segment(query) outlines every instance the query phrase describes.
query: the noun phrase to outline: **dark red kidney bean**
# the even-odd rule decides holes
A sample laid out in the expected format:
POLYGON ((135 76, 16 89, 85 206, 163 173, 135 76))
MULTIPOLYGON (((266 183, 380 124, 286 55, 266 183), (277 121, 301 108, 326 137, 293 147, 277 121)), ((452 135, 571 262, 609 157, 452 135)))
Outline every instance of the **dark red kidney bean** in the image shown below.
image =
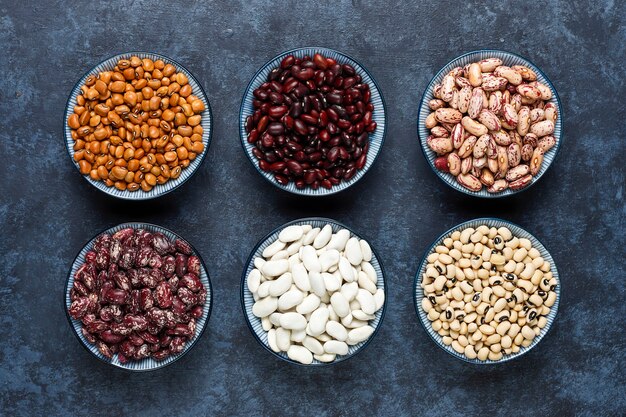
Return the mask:
POLYGON ((258 165, 261 170, 267 172, 271 170, 270 163, 265 160, 259 160, 258 165))
POLYGON ((331 121, 336 123, 339 119, 339 116, 335 110, 331 107, 326 109, 326 114, 327 112, 328 117, 331 121))
POLYGON ((337 123, 337 127, 338 125, 339 129, 344 130, 348 129, 351 125, 350 121, 344 119, 340 119, 337 123))
POLYGON ((318 119, 308 114, 302 114, 299 119, 310 125, 317 125, 318 119))
POLYGON ((315 73, 314 81, 317 87, 319 87, 323 85, 325 81, 325 76, 324 72, 320 70, 315 73))
MULTIPOLYGON (((354 126, 354 132, 359 135, 362 133, 363 133, 365 126, 363 122, 362 121, 358 121, 354 126)), ((357 116, 361 116, 359 115, 354 115, 357 116)))
POLYGON ((366 162, 366 157, 368 156, 364 153, 363 152, 357 160, 356 159, 356 164, 355 166, 357 170, 363 169, 364 166, 366 162))
POLYGON ((282 170, 286 167, 286 163, 283 161, 279 161, 270 165, 269 170, 271 170, 273 172, 277 172, 282 170))
POLYGON ((344 79, 343 84, 344 89, 347 89, 351 87, 356 83, 356 79, 353 77, 348 77, 344 79))
POLYGON ((283 84, 282 93, 287 94, 288 94, 294 90, 299 84, 299 82, 296 78, 292 78, 283 84))
POLYGON ((258 125, 257 123, 257 128, 256 128, 259 133, 263 133, 266 129, 268 124, 269 124, 269 117, 266 115, 260 119, 258 125))
POLYGON ((292 55, 288 55, 281 61, 280 68, 285 69, 287 69, 294 65, 295 61, 295 57, 292 55))
POLYGON ((355 75, 355 70, 351 65, 347 64, 343 64, 341 67, 341 72, 348 76, 351 76, 355 75))
POLYGON ((350 158, 350 156, 346 149, 344 147, 340 147, 339 150, 339 158, 342 159, 346 160, 350 158))
POLYGON ((254 143, 257 141, 258 137, 258 131, 255 129, 253 129, 249 134, 247 139, 249 143, 254 143))
POLYGON ((293 117, 287 115, 282 118, 282 121, 285 127, 290 130, 291 129, 293 128, 294 121, 293 117))
POLYGON ((311 170, 308 170, 304 175, 304 179, 305 183, 310 185, 310 184, 314 183, 317 178, 317 175, 315 171, 311 170))
POLYGON ((318 135, 321 141, 326 142, 330 140, 330 133, 326 130, 321 130, 318 135))
POLYGON ((354 176, 356 172, 356 168, 355 167, 351 167, 345 171, 343 178, 345 180, 349 180, 354 176))
MULTIPOLYGON (((363 116, 361 114, 357 113, 350 115, 350 120, 353 125, 361 120, 363 116)), ((355 125, 355 129, 356 131, 356 127, 355 125)))
POLYGON ((314 55, 313 60, 318 69, 325 70, 328 66, 328 64, 325 57, 318 53, 314 55))
POLYGON ((258 88, 253 91, 253 95, 260 100, 264 101, 265 100, 267 99, 269 95, 267 91, 263 89, 259 88, 258 88))
POLYGON ((308 132, 308 130, 304 122, 300 119, 296 119, 295 121, 294 119, 294 129, 298 134, 302 135, 306 135, 308 132))
POLYGON ((333 185, 330 181, 329 179, 324 179, 321 183, 322 187, 323 187, 327 189, 331 189, 333 185))
POLYGON ((318 152, 313 152, 308 155, 309 160, 312 162, 316 162, 322 159, 323 154, 321 153, 323 152, 316 151, 318 152))
POLYGON ((370 133, 374 132, 377 126, 377 124, 376 122, 372 122, 366 127, 366 131, 370 133))
MULTIPOLYGON (((295 159, 299 162, 301 162, 306 161, 307 157, 307 155, 302 151, 297 151, 294 155, 294 159, 295 159)), ((304 166, 303 167, 304 169, 304 166)))
POLYGON ((274 139, 272 135, 265 133, 267 134, 264 134, 261 140, 261 145, 265 148, 269 148, 273 147, 274 143, 274 139))
POLYGON ((276 173, 275 176, 276 181, 282 185, 287 185, 289 181, 289 179, 285 176, 277 174, 276 173))
POLYGON ((303 173, 302 167, 297 161, 293 160, 291 160, 287 161, 287 167, 291 173, 297 176, 301 176, 303 173))
POLYGON ((284 105, 280 105, 282 106, 274 106, 269 108, 268 115, 273 118, 275 119, 279 119, 289 111, 288 107, 284 105))
POLYGON ((336 135, 339 131, 339 130, 335 123, 329 122, 327 126, 326 125, 326 130, 328 131, 330 135, 336 135))
POLYGON ((263 157, 263 152, 258 149, 256 147, 252 149, 252 151, 253 155, 257 158, 260 159, 263 157))
POLYGON ((329 150, 325 158, 331 162, 333 162, 337 160, 340 154, 340 148, 337 146, 335 146, 329 150))
POLYGON ((278 122, 273 122, 268 125, 267 131, 270 135, 275 136, 281 135, 283 134, 285 129, 284 128, 283 124, 278 122))
POLYGON ((259 108, 262 114, 268 114, 269 110, 271 106, 271 104, 269 103, 263 103, 259 108))
POLYGON ((372 120, 372 113, 373 112, 369 111, 365 113, 363 117, 363 122, 366 126, 367 125, 371 124, 372 120))
POLYGON ((289 111, 289 115, 293 118, 295 119, 299 118, 302 113, 302 104, 298 101, 292 104, 289 111))
POLYGON ((337 105, 342 103, 343 99, 342 94, 333 92, 326 95, 326 101, 333 104, 337 104, 337 105))
POLYGON ((343 87, 344 79, 341 77, 336 77, 334 81, 333 86, 335 89, 339 89, 343 87))

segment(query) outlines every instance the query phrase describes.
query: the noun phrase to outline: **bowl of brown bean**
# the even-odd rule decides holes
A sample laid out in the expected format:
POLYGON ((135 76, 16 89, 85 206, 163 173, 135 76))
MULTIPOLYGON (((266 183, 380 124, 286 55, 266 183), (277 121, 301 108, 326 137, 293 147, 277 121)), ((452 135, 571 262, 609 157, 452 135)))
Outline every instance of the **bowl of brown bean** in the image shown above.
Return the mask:
POLYGON ((480 50, 464 54, 447 63, 433 78, 424 92, 418 114, 418 134, 424 155, 437 176, 452 188, 467 194, 485 198, 494 198, 508 196, 529 188, 541 178, 555 159, 561 144, 562 128, 562 112, 560 100, 556 90, 545 74, 529 60, 513 53, 497 50, 480 50))
POLYGON ((201 165, 211 141, 212 117, 209 101, 198 80, 180 64, 172 59, 155 53, 129 52, 106 59, 85 74, 71 91, 64 115, 64 131, 66 147, 75 166, 88 182, 100 190, 114 197, 131 200, 143 200, 155 198, 174 190, 186 182, 201 165))
POLYGON ((92 354, 107 364, 130 371, 146 371, 158 369, 173 363, 191 350, 205 330, 212 310, 212 289, 207 269, 198 252, 192 245, 173 232, 160 226, 144 223, 124 223, 101 232, 87 243, 75 258, 69 272, 64 294, 64 304, 70 327, 83 346, 92 354))
POLYGON ((475 364, 492 364, 504 362, 523 355, 535 347, 548 332, 556 317, 560 296, 560 284, 558 272, 551 255, 537 238, 519 226, 504 220, 493 218, 478 218, 455 226, 440 236, 425 253, 414 281, 414 300, 416 312, 424 328, 433 341, 444 350, 457 358, 475 364))
POLYGON ((332 49, 319 47, 306 47, 286 51, 266 63, 252 78, 243 96, 239 117, 241 142, 247 156, 257 171, 272 184, 291 193, 310 196, 332 195, 353 185, 371 168, 382 148, 386 131, 385 105, 380 89, 369 72, 353 58, 332 49))

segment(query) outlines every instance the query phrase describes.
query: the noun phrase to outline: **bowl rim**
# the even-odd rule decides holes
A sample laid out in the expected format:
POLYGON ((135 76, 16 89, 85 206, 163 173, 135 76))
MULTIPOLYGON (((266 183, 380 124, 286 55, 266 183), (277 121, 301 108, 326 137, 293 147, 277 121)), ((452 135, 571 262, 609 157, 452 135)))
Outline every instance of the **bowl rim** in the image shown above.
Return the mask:
POLYGON ((212 311, 213 305, 213 288, 208 270, 201 255, 191 242, 169 229, 152 223, 136 221, 138 222, 128 221, 104 229, 100 231, 87 241, 80 249, 72 262, 68 271, 63 293, 63 308, 68 321, 69 327, 81 346, 93 357, 115 369, 130 373, 142 373, 156 371, 168 367, 189 353, 195 346, 201 338, 208 326, 212 311), (73 319, 69 314, 69 306, 66 301, 66 296, 70 290, 69 286, 73 267, 79 260, 81 252, 99 236, 113 229, 126 226, 131 227, 136 225, 152 227, 160 231, 165 231, 186 242, 191 248, 194 255, 198 257, 207 277, 208 285, 208 307, 207 316, 204 324, 201 329, 196 329, 196 334, 194 338, 184 350, 178 354, 169 362, 155 367, 139 369, 132 369, 112 363, 109 359, 102 358, 91 351, 85 342, 83 342, 74 326, 73 319))
POLYGON ((254 338, 265 350, 269 352, 275 357, 290 364, 305 368, 312 368, 332 366, 346 361, 356 356, 364 350, 376 336, 383 323, 388 303, 388 286, 382 261, 376 249, 369 243, 372 241, 360 234, 355 233, 353 229, 338 221, 329 218, 321 217, 304 217, 287 222, 275 228, 258 241, 250 253, 244 265, 240 286, 240 300, 243 313, 247 326, 254 338), (380 279, 382 279, 385 298, 385 302, 381 308, 380 318, 372 334, 354 353, 347 355, 336 355, 340 357, 331 362, 321 362, 308 364, 303 364, 286 357, 284 357, 275 352, 265 343, 261 340, 252 326, 250 318, 246 309, 245 300, 245 292, 248 291, 246 282, 248 267, 253 264, 255 256, 261 245, 267 241, 271 236, 292 225, 299 224, 313 221, 318 221, 340 227, 350 231, 351 235, 367 241, 379 265, 381 273, 380 279))
POLYGON ((499 49, 487 48, 489 49, 478 49, 466 52, 450 60, 439 69, 431 79, 427 85, 423 93, 419 104, 417 116, 417 132, 421 150, 430 168, 435 174, 444 184, 458 192, 478 198, 490 199, 505 198, 518 194, 529 189, 537 183, 549 170, 557 158, 561 149, 564 126, 564 116, 562 104, 557 90, 553 83, 539 66, 529 59, 517 53, 499 49), (561 121, 561 128, 556 142, 554 155, 550 164, 546 167, 545 171, 531 181, 529 185, 518 190, 512 190, 508 189, 497 193, 490 193, 486 195, 481 195, 471 191, 462 186, 456 187, 444 180, 442 174, 434 166, 434 159, 432 162, 426 152, 425 139, 422 138, 420 120, 423 107, 428 95, 432 95, 432 91, 435 80, 439 78, 445 68, 458 61, 468 56, 481 53, 490 53, 490 52, 508 55, 522 60, 526 62, 542 75, 552 91, 556 102, 559 120, 561 121))
MULTIPOLYGON (((212 109, 207 95, 202 85, 192 72, 176 60, 160 53, 145 51, 130 51, 113 55, 100 61, 81 76, 71 89, 66 102, 62 124, 64 145, 69 156, 72 164, 83 178, 92 186, 103 193, 117 199, 129 201, 145 201, 158 198, 176 190, 188 181, 201 167, 205 159, 212 141, 213 131, 214 126, 212 109), (131 195, 116 195, 108 191, 113 187, 107 187, 102 189, 96 185, 97 181, 92 180, 88 175, 83 175, 80 171, 78 164, 74 160, 74 151, 70 148, 69 139, 66 133, 67 122, 70 110, 70 103, 73 97, 77 96, 81 86, 85 79, 94 72, 96 68, 110 61, 122 59, 133 55, 141 56, 144 55, 152 55, 158 57, 166 62, 184 70, 197 85, 206 102, 206 108, 203 114, 208 111, 208 117, 209 127, 208 132, 203 132, 203 143, 206 137, 206 145, 204 151, 198 157, 199 161, 196 167, 184 178, 180 181, 178 181, 169 189, 159 192, 152 196, 145 196, 135 193, 131 195)), ((154 188, 162 186, 157 184, 154 188)))
POLYGON ((262 65, 255 73, 245 88, 240 105, 239 116, 239 129, 240 142, 245 154, 257 172, 267 181, 278 188, 292 194, 311 198, 329 196, 346 190, 355 184, 373 167, 381 153, 385 140, 388 128, 387 123, 387 110, 386 105, 381 88, 371 73, 362 63, 351 56, 341 51, 332 48, 317 46, 306 46, 293 48, 282 52, 272 58, 262 65), (288 55, 298 52, 304 50, 315 50, 321 52, 331 52, 341 56, 350 64, 355 64, 362 69, 365 74, 369 76, 373 85, 369 88, 374 88, 380 97, 381 103, 381 111, 384 122, 383 131, 381 136, 379 149, 368 168, 359 170, 352 179, 346 182, 342 180, 347 186, 339 189, 339 185, 331 187, 331 189, 319 188, 312 194, 305 194, 303 191, 296 188, 292 190, 281 184, 265 176, 262 170, 258 167, 257 160, 250 155, 246 147, 247 139, 244 134, 245 130, 244 121, 244 110, 246 98, 252 95, 253 92, 252 87, 257 81, 264 70, 288 55))
POLYGON ((452 227, 437 237, 424 253, 413 280, 412 294, 415 313, 424 330, 429 337, 438 347, 449 355, 457 359, 470 364, 478 366, 491 365, 499 365, 503 363, 511 361, 524 355, 536 347, 549 332, 557 318, 558 310, 562 295, 561 292, 561 280, 553 257, 544 244, 534 235, 519 225, 510 221, 496 217, 480 217, 464 221, 452 227), (550 308, 554 310, 554 316, 538 336, 536 336, 537 340, 532 346, 526 347, 522 347, 519 352, 503 356, 503 358, 497 361, 483 361, 469 359, 464 354, 454 353, 448 350, 446 345, 444 345, 440 336, 437 340, 428 330, 430 323, 426 323, 423 319, 420 313, 421 307, 417 300, 417 294, 422 277, 420 272, 427 261, 427 258, 436 246, 442 243, 443 239, 448 236, 453 232, 462 228, 466 225, 477 222, 482 222, 487 225, 496 222, 501 222, 506 225, 517 227, 537 241, 550 257, 552 261, 551 266, 553 270, 553 275, 557 280, 557 285, 555 289, 557 297, 555 304, 550 308))

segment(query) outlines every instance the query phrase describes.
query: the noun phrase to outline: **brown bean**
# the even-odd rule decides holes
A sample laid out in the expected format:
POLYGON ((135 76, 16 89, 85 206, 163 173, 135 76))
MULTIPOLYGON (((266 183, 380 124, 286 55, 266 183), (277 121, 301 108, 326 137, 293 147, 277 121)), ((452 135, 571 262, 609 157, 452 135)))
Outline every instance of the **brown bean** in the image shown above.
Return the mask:
POLYGON ((92 164, 87 161, 83 159, 81 159, 78 163, 81 174, 86 175, 90 173, 92 166, 92 164))

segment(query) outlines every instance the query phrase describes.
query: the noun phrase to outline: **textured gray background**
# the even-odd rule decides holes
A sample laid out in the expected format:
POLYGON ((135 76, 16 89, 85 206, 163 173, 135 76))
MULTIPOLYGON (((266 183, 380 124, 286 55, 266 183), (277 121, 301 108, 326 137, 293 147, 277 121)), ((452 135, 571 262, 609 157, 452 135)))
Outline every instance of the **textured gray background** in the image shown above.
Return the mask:
POLYGON ((432 1, 417 4, 355 2, 315 4, 249 1, 223 3, 158 1, 106 2, 57 1, 39 2, 0 0, 0 228, 0 415, 204 414, 209 415, 503 415, 626 415, 626 350, 624 155, 625 10, 623 1, 499 2, 493 5, 432 1), (387 103, 389 129, 381 157, 359 184, 332 198, 314 200, 294 197, 271 186, 254 171, 239 145, 237 118, 242 92, 255 71, 269 59, 290 47, 320 45, 342 50, 360 60, 379 82, 387 103), (156 201, 136 204, 111 199, 86 183, 70 163, 62 139, 62 114, 71 87, 86 70, 110 55, 130 50, 161 52, 184 63, 204 85, 213 108, 215 129, 209 154, 198 173, 181 189, 156 201), (239 300, 240 273, 250 250, 261 236, 287 220, 312 215, 328 216, 343 222, 369 237, 385 264, 389 288, 388 311, 379 334, 359 357, 330 368, 307 370, 280 362, 257 345, 244 322, 239 300), (138 376, 113 369, 89 355, 71 334, 62 305, 62 292, 70 262, 85 242, 101 229, 129 220, 151 221, 177 231, 199 248, 209 268, 215 290, 214 309, 206 334, 186 357, 164 370, 138 376), (501 201, 483 201, 453 192, 431 173, 418 146, 415 123, 418 102, 429 79, 448 60, 464 52, 484 47, 503 48, 529 57, 553 80, 564 104, 564 136, 561 154, 539 184, 521 195, 501 201), (416 320, 410 288, 422 253, 441 232, 463 220, 492 214, 519 223, 540 238, 555 258, 562 278, 562 300, 555 326, 538 347, 522 359, 486 369, 465 364, 437 349, 416 320))

